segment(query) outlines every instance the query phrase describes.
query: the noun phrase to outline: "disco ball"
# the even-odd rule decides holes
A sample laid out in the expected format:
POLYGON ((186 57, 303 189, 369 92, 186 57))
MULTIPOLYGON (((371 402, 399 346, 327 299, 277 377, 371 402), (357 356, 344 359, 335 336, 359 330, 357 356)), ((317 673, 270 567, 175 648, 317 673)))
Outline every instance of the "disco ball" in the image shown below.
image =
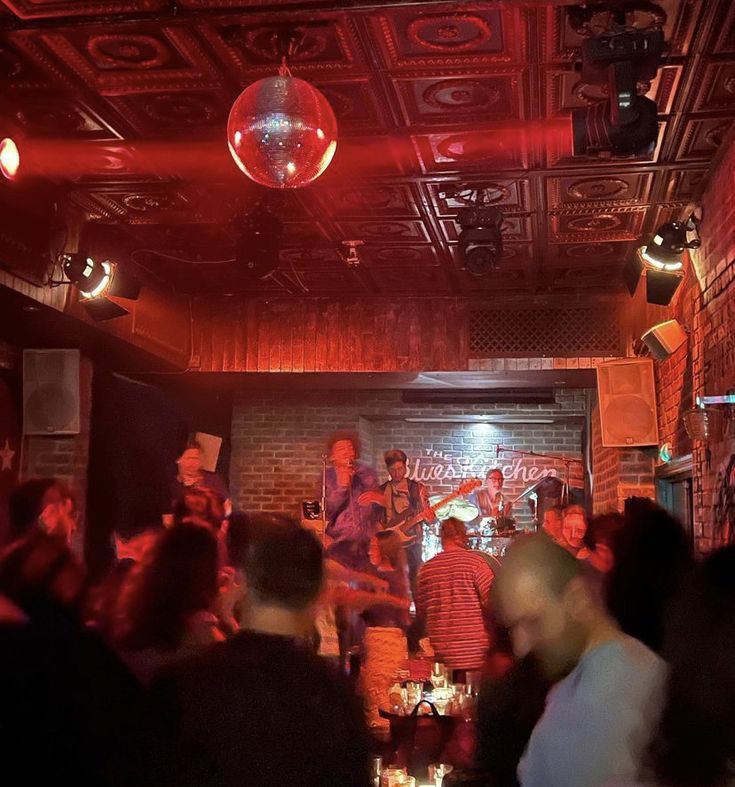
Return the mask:
POLYGON ((272 188, 297 188, 309 184, 321 175, 331 162, 336 148, 337 126, 335 115, 325 96, 306 81, 287 75, 278 75, 257 81, 244 90, 234 103, 228 117, 227 132, 229 149, 236 163, 247 176, 257 183, 272 188))

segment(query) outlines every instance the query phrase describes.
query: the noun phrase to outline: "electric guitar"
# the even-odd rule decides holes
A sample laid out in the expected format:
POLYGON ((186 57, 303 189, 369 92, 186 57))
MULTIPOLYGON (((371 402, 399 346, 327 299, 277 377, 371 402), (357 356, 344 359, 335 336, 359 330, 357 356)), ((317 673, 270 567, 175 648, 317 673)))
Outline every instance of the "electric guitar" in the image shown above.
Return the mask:
POLYGON ((390 526, 386 526, 384 530, 392 531, 400 537, 402 546, 406 547, 414 544, 418 535, 412 532, 426 519, 433 519, 435 515, 435 510, 444 506, 458 497, 467 494, 484 485, 482 480, 474 478, 462 482, 456 491, 443 498, 428 508, 409 518, 390 526))

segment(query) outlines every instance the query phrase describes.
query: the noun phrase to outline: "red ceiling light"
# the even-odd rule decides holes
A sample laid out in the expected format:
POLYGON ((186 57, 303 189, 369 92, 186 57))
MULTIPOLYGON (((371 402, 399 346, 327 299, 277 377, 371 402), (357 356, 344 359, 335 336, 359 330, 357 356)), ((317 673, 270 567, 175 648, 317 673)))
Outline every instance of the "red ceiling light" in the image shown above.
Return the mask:
POLYGON ((20 155, 18 147, 15 141, 11 137, 6 137, 0 141, 0 171, 5 178, 12 181, 17 176, 20 166, 20 155))

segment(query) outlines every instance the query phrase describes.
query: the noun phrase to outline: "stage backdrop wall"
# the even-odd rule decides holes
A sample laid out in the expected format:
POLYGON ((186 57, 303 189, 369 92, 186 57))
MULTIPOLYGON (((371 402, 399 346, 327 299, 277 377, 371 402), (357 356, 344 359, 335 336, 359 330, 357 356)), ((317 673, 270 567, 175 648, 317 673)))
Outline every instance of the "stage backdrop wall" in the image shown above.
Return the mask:
MULTIPOLYGON (((581 460, 582 435, 586 404, 586 391, 562 389, 555 394, 555 403, 546 405, 419 405, 402 403, 400 391, 333 391, 250 394, 243 392, 236 395, 233 408, 230 486, 236 504, 247 510, 279 510, 297 514, 301 499, 318 496, 321 459, 327 437, 335 429, 348 428, 357 430, 363 442, 363 458, 375 465, 382 480, 388 477, 381 457, 388 448, 402 448, 409 456, 412 475, 425 482, 432 493, 449 493, 462 477, 484 476, 486 470, 497 465, 504 470, 508 495, 514 496, 547 473, 564 474, 563 463, 501 454, 496 460, 496 444, 528 451, 557 454, 581 460), (467 415, 555 418, 555 423, 493 426, 476 424, 409 422, 405 418, 457 417, 467 415)), ((574 486, 583 487, 581 463, 572 465, 574 486)), ((519 522, 530 523, 527 506, 518 505, 519 522)))

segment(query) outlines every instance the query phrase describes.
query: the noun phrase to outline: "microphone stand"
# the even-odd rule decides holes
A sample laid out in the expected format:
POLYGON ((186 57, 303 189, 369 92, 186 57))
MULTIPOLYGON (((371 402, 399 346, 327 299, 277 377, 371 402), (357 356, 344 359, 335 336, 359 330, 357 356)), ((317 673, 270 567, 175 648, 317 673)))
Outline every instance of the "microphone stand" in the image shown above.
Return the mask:
POLYGON ((561 504, 565 506, 569 504, 570 472, 570 464, 575 463, 583 464, 581 459, 573 459, 563 456, 553 455, 515 449, 498 446, 496 446, 497 453, 511 453, 520 456, 549 459, 563 463, 565 467, 565 481, 562 492, 561 504))
POLYGON ((322 455, 322 477, 321 498, 320 502, 322 521, 322 539, 323 547, 326 548, 326 528, 327 524, 326 501, 326 488, 327 454, 322 455))

